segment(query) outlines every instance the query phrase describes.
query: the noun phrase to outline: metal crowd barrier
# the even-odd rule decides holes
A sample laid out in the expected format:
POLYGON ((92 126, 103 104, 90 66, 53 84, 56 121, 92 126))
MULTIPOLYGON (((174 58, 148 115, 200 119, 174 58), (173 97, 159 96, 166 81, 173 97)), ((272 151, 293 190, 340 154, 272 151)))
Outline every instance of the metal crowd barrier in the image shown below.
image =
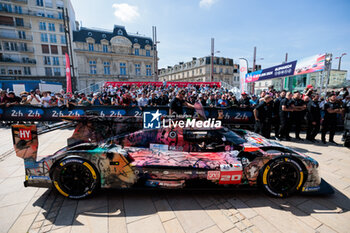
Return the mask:
MULTIPOLYGON (((3 106, 0 107, 0 121, 49 121, 53 122, 63 120, 59 117, 66 116, 73 116, 77 117, 92 114, 100 116, 112 117, 129 116, 134 116, 138 117, 143 116, 143 112, 151 112, 159 110, 164 115, 169 114, 169 106, 145 107, 134 107, 112 106, 76 106, 72 108, 62 107, 50 107, 46 108, 27 105, 14 105, 9 107, 3 106)), ((228 108, 204 107, 205 114, 207 118, 221 119, 223 124, 234 125, 254 125, 254 118, 252 108, 242 108, 232 107, 228 108)), ((192 115, 194 110, 190 109, 184 108, 184 113, 188 115, 192 115)))

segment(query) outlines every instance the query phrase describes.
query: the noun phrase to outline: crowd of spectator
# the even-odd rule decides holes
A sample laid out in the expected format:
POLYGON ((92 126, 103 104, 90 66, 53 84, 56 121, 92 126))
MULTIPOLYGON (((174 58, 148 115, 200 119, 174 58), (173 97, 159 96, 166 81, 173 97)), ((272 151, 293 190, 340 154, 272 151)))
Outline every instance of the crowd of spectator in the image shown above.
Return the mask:
POLYGON ((88 106, 97 105, 142 107, 147 106, 169 106, 173 113, 182 114, 182 106, 194 107, 196 103, 200 102, 202 106, 213 107, 227 107, 254 108, 255 126, 255 131, 269 138, 272 129, 275 129, 275 137, 281 139, 290 140, 289 132, 293 124, 295 128, 295 136, 297 140, 302 140, 299 136, 301 125, 307 123, 308 127, 307 136, 307 140, 314 141, 317 134, 322 126, 322 140, 325 144, 325 134, 330 130, 330 135, 329 142, 334 143, 333 138, 336 126, 336 115, 342 115, 349 122, 345 121, 345 137, 350 127, 350 96, 348 89, 345 87, 339 90, 335 90, 323 95, 317 94, 312 86, 308 85, 306 89, 301 93, 297 91, 293 92, 277 91, 271 85, 267 91, 263 91, 257 96, 242 92, 238 98, 233 92, 221 87, 205 85, 191 85, 182 88, 175 86, 162 86, 158 87, 150 85, 144 85, 139 87, 135 85, 125 85, 118 87, 107 86, 98 92, 88 93, 89 94, 75 92, 72 94, 67 94, 62 90, 56 94, 46 90, 42 92, 38 89, 27 92, 20 93, 20 96, 16 96, 14 92, 1 91, 0 100, 0 106, 3 105, 9 106, 18 104, 23 105, 31 105, 45 107, 57 106, 60 107, 88 106))

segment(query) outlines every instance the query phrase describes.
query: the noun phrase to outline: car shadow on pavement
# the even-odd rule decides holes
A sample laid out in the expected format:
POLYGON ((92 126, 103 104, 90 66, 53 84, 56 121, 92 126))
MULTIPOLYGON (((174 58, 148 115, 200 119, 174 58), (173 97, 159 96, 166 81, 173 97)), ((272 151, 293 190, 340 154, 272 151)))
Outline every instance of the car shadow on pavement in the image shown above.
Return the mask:
MULTIPOLYGON (((191 213, 191 211, 220 210, 226 213, 240 212, 244 214, 247 210, 255 212, 256 208, 271 209, 288 212, 296 216, 308 216, 314 213, 318 213, 337 214, 341 212, 348 212, 350 209, 350 202, 348 197, 335 188, 335 194, 327 196, 305 195, 300 194, 285 198, 275 198, 265 195, 262 191, 256 190, 102 190, 92 197, 81 200, 72 200, 62 196, 54 190, 49 189, 33 203, 33 206, 39 207, 43 216, 56 228, 73 225, 84 225, 91 221, 86 218, 98 218, 100 222, 108 219, 125 218, 126 224, 148 216, 163 212, 172 212, 191 213)), ((268 214, 269 210, 265 212, 268 214)))

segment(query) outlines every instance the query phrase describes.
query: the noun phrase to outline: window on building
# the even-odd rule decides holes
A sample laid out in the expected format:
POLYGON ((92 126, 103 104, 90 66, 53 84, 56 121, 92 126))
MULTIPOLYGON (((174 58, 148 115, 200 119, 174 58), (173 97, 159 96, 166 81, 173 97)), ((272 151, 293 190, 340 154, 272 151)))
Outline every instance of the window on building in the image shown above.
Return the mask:
POLYGON ((216 67, 213 68, 213 73, 216 73, 216 67))
POLYGON ((28 43, 21 43, 19 44, 20 46, 20 50, 23 51, 28 51, 27 44, 28 43))
POLYGON ((126 75, 126 63, 120 63, 120 75, 126 75))
POLYGON ((53 43, 57 43, 57 39, 55 34, 50 34, 50 42, 53 43))
POLYGON ((52 68, 50 67, 45 67, 45 75, 48 76, 52 76, 52 68))
POLYGON ((41 33, 41 42, 48 42, 48 37, 46 33, 41 33))
POLYGON ((110 75, 110 62, 104 62, 104 74, 109 75, 110 75))
POLYGON ((5 12, 10 12, 11 14, 12 10, 12 6, 9 4, 1 3, 3 4, 0 4, 1 9, 0 7, 0 9, 5 12))
POLYGON ((50 56, 44 56, 44 64, 47 65, 51 65, 50 56))
POLYGON ((94 47, 93 43, 88 43, 89 52, 90 51, 94 51, 94 47))
POLYGON ((31 71, 30 67, 24 67, 24 75, 31 75, 31 71))
POLYGON ((51 19, 55 18, 54 15, 54 13, 52 12, 47 12, 47 17, 49 18, 53 18, 51 19))
POLYGON ((55 31, 55 24, 53 23, 48 23, 48 27, 49 31, 55 31))
POLYGON ((61 69, 57 67, 55 67, 53 68, 54 76, 61 76, 61 69))
POLYGON ((45 7, 52 8, 53 6, 52 0, 45 0, 45 7))
POLYGON ((4 50, 9 51, 18 51, 17 43, 13 42, 5 42, 3 43, 4 45, 4 50))
POLYGON ((141 74, 140 64, 135 64, 135 74, 138 76, 142 75, 141 74))
POLYGON ((202 74, 202 69, 199 70, 200 74, 202 74))
POLYGON ((62 12, 58 12, 58 19, 63 19, 63 15, 62 12))
POLYGON ((39 30, 46 30, 46 22, 39 22, 39 30))
POLYGON ((2 75, 6 75, 6 69, 5 68, 1 68, 0 71, 1 76, 2 75))
POLYGON ((225 61, 225 65, 229 65, 229 59, 226 59, 225 61))
POLYGON ((63 24, 59 24, 59 30, 60 32, 64 32, 64 25, 63 24))
POLYGON ((26 39, 26 35, 25 31, 18 31, 18 37, 22 39, 26 39))
POLYGON ((146 65, 146 76, 152 76, 152 74, 151 65, 146 65))
POLYGON ((39 6, 43 6, 44 4, 43 5, 43 0, 36 0, 36 5, 39 6))
POLYGON ((150 56, 150 50, 146 50, 146 56, 150 56))
POLYGON ((49 45, 43 44, 41 45, 42 49, 42 53, 49 54, 50 53, 49 50, 49 45))
POLYGON ((135 55, 139 55, 139 49, 137 48, 135 48, 135 55))
POLYGON ((57 57, 52 57, 53 63, 53 65, 59 65, 59 58, 57 57))
POLYGON ((97 73, 96 62, 97 61, 89 61, 90 69, 90 74, 96 74, 97 73))
POLYGON ((16 25, 19 26, 24 26, 24 22, 23 18, 15 18, 16 25))
POLYGON ((58 54, 58 47, 55 45, 50 45, 51 49, 51 54, 58 54))
POLYGON ((223 68, 220 68, 220 73, 223 73, 223 68))
POLYGON ((108 45, 103 45, 103 52, 107 53, 108 51, 108 45))
POLYGON ((68 53, 68 51, 67 46, 61 46, 62 53, 63 55, 67 53, 68 53))
POLYGON ((22 14, 22 7, 20 6, 16 6, 15 4, 14 9, 15 13, 22 14))
POLYGON ((66 39, 64 35, 61 35, 61 44, 66 44, 66 39))

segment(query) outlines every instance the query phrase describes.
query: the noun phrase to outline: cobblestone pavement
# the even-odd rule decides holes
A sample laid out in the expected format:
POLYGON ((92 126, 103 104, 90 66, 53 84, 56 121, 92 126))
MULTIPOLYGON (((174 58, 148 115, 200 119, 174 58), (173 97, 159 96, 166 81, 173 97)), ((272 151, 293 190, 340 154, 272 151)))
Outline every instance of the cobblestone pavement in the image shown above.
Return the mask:
MULTIPOLYGON (((0 135, 2 139, 0 143, 0 232, 130 232, 154 233, 159 232, 184 232, 188 233, 201 232, 215 233, 220 232, 325 232, 349 232, 350 226, 350 150, 339 146, 326 146, 319 143, 312 144, 292 142, 283 143, 311 156, 320 162, 320 174, 326 181, 334 186, 336 192, 333 196, 320 197, 299 195, 284 199, 271 198, 258 191, 134 191, 104 190, 92 198, 78 201, 66 199, 50 189, 30 188, 23 188, 24 175, 23 160, 16 157, 12 149, 11 130, 0 128, 0 135)), ((65 145, 67 137, 71 135, 72 130, 64 129, 44 134, 39 137, 39 154, 51 153, 65 145)), ((340 142, 340 136, 336 136, 336 141, 340 142)))

